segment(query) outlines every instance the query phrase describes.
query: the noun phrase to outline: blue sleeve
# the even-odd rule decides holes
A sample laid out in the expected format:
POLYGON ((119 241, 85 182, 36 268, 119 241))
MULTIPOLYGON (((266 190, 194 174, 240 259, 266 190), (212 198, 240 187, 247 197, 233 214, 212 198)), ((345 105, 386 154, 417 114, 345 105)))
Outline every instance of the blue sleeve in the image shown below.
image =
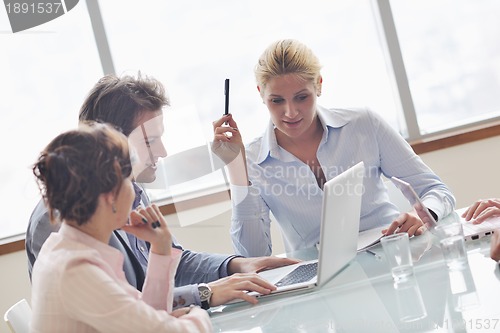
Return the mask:
POLYGON ((187 286, 177 287, 174 290, 173 306, 173 310, 179 308, 186 307, 192 304, 196 305, 201 306, 201 302, 200 299, 197 285, 185 285, 187 286))
POLYGON ((258 190, 253 186, 244 187, 231 185, 232 203, 231 239, 236 253, 247 257, 268 256, 272 254, 272 244, 270 226, 271 221, 269 208, 258 193, 258 190))
POLYGON ((369 112, 371 118, 375 129, 377 130, 380 149, 381 167, 384 175, 388 177, 395 176, 411 184, 427 208, 431 209, 440 219, 451 213, 455 207, 455 198, 451 191, 442 181, 439 176, 432 171, 413 150, 406 140, 375 113, 369 112))
POLYGON ((227 272, 227 266, 229 262, 234 256, 222 254, 216 254, 201 252, 196 252, 183 249, 181 245, 174 240, 173 246, 183 251, 179 265, 176 272, 175 281, 175 286, 183 286, 191 284, 204 283, 212 282, 228 275, 227 272))

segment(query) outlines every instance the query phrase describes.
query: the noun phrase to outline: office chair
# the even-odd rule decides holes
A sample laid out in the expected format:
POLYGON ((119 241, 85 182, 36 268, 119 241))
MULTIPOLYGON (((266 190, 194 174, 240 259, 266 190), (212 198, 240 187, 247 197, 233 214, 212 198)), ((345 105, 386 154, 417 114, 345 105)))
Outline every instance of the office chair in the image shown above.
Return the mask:
POLYGON ((26 299, 22 299, 12 306, 6 311, 4 315, 4 319, 6 322, 12 333, 28 333, 31 319, 31 308, 26 299))

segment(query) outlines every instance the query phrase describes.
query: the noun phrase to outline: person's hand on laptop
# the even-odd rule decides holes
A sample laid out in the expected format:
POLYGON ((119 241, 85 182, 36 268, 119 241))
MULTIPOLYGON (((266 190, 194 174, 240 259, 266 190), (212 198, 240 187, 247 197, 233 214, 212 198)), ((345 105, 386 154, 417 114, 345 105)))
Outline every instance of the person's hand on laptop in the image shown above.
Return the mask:
POLYGON ((210 307, 222 305, 237 299, 241 299, 252 304, 257 304, 257 297, 247 294, 250 292, 255 292, 266 295, 275 290, 277 287, 262 278, 256 273, 265 270, 285 266, 298 263, 299 260, 287 258, 281 258, 273 256, 261 257, 248 258, 238 257, 231 259, 228 265, 228 272, 229 276, 209 283, 208 284, 212 290, 212 295, 210 299, 210 307))
POLYGON ((283 258, 272 256, 266 256, 262 257, 245 258, 239 257, 234 258, 229 262, 228 267, 228 274, 230 275, 236 273, 257 273, 264 270, 285 266, 297 263, 299 262, 299 260, 287 258, 283 258))
POLYGON ((407 232, 411 238, 411 236, 416 236, 420 235, 424 233, 426 229, 423 221, 415 211, 410 211, 412 212, 408 212, 400 214, 396 220, 391 223, 387 229, 382 230, 383 235, 389 235, 398 232, 407 232))
POLYGON ((265 295, 269 294, 274 290, 276 290, 276 286, 265 280, 255 273, 237 273, 227 277, 208 283, 212 291, 212 295, 210 299, 210 307, 222 305, 237 299, 241 299, 255 305, 258 302, 256 297, 248 294, 248 292, 256 292, 265 295))
POLYGON ((479 224, 492 217, 500 216, 500 199, 496 198, 492 198, 488 199, 482 199, 478 200, 466 209, 461 216, 463 218, 467 221, 472 221, 473 224, 479 224))

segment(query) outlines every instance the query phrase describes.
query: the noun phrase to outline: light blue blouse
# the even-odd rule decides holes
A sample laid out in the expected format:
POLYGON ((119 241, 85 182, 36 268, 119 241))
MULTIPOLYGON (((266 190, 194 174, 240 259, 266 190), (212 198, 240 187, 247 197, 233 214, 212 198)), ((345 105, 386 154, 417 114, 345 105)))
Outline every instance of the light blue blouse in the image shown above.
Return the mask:
MULTIPOLYGON (((426 206, 437 214, 439 219, 451 213, 455 206, 455 197, 440 179, 413 151, 410 145, 393 128, 374 112, 364 109, 328 109, 318 106, 318 115, 324 130, 323 136, 317 152, 317 156, 327 181, 361 161, 365 162, 365 176, 361 210, 360 231, 391 223, 400 213, 390 201, 381 175, 388 177, 395 176, 411 184, 426 206)), ((270 255, 272 251, 272 242, 270 234, 271 212, 279 225, 287 252, 314 246, 319 240, 323 190, 318 185, 315 177, 308 165, 304 163, 278 145, 274 131, 274 126, 271 121, 263 136, 258 138, 249 144, 246 149, 249 178, 252 184, 250 187, 231 186, 233 211, 231 230, 232 241, 236 252, 244 256, 257 256, 270 255)))

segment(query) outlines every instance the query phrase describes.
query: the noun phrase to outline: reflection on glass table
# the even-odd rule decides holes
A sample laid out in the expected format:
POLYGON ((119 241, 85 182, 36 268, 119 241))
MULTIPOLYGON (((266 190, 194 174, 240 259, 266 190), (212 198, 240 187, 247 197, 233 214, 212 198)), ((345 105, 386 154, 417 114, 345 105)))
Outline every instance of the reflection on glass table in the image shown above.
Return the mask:
POLYGON ((449 269, 448 272, 450 283, 450 294, 451 300, 450 304, 454 310, 460 312, 476 308, 479 306, 479 301, 474 281, 470 267, 467 265, 458 269, 449 269))
POLYGON ((412 322, 426 317, 427 313, 418 283, 413 275, 405 280, 394 282, 394 290, 396 291, 399 316, 401 322, 412 322))
MULTIPOLYGON (((351 264, 320 290, 298 295, 287 295, 261 299, 258 305, 253 306, 245 304, 233 305, 212 309, 211 316, 216 332, 400 332, 476 332, 481 325, 481 332, 491 332, 500 331, 500 272, 497 264, 489 258, 489 236, 478 242, 467 243, 468 263, 463 270, 451 271, 446 265, 438 241, 433 234, 410 238, 410 244, 414 261, 414 277, 404 285, 395 285, 380 244, 370 249, 379 255, 379 259, 371 254, 362 251, 351 264)), ((289 256, 304 259, 314 258, 318 253, 311 249, 289 254, 289 256)))

